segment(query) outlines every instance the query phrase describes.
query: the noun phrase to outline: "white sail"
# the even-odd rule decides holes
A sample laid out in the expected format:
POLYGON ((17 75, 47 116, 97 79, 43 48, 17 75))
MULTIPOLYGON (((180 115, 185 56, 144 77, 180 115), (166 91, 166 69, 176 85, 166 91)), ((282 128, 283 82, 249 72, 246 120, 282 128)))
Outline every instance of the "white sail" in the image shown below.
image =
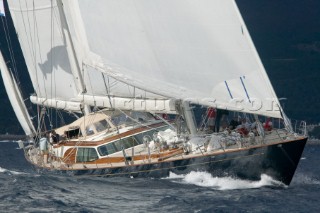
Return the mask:
POLYGON ((58 109, 62 109, 66 111, 72 112, 76 112, 81 113, 82 111, 83 106, 79 102, 65 101, 54 99, 43 98, 39 98, 38 96, 31 95, 30 97, 30 101, 35 104, 49 107, 58 109))
MULTIPOLYGON (((72 33, 75 43, 81 43, 79 51, 82 58, 82 62, 111 76, 118 80, 142 89, 165 97, 190 100, 195 103, 217 106, 218 107, 275 117, 281 117, 276 96, 234 0, 134 0, 130 1, 124 0, 70 0, 64 2, 69 24, 73 27, 72 33)), ((103 87, 101 83, 96 87, 103 87)), ((117 91, 113 91, 116 96, 117 91)))
POLYGON ((34 88, 38 97, 43 98, 47 98, 61 100, 69 100, 78 95, 79 91, 75 82, 75 79, 72 73, 67 50, 67 42, 64 37, 59 10, 55 1, 47 0, 29 0, 21 1, 9 0, 8 3, 18 37, 34 88))
POLYGON ((0 16, 5 16, 4 4, 3 0, 0 0, 0 16))
POLYGON ((3 81, 5 87, 10 101, 15 113, 17 118, 23 129, 26 135, 32 135, 36 132, 33 125, 28 112, 24 103, 17 85, 14 79, 10 73, 6 65, 3 57, 1 51, 0 53, 0 68, 3 81))
POLYGON ((165 100, 182 99, 196 103, 220 108, 264 115, 274 117, 281 117, 277 98, 234 0, 107 0, 60 0, 60 14, 56 1, 42 0, 20 2, 9 0, 10 7, 35 89, 39 98, 67 101, 78 101, 77 95, 83 91, 76 86, 77 79, 82 78, 87 95, 92 99, 96 96, 109 96, 127 98, 161 99, 165 100), (82 72, 81 77, 74 74, 74 61, 82 72), (65 38, 67 33, 71 40, 65 38), (76 60, 70 57, 72 53, 76 60), (58 80, 59 86, 55 86, 58 80))
MULTIPOLYGON (((46 106, 73 111, 78 111, 80 104, 75 102, 84 102, 77 96, 87 89, 86 94, 90 96, 97 96, 114 95, 122 97, 135 97, 140 98, 145 97, 149 97, 150 93, 130 86, 106 75, 90 67, 83 68, 83 57, 79 53, 84 52, 81 41, 77 43, 77 39, 73 39, 74 45, 68 38, 69 34, 73 32, 75 22, 68 26, 65 22, 63 11, 59 10, 59 1, 41 0, 32 1, 30 0, 20 2, 9 0, 10 9, 14 23, 27 65, 28 69, 34 88, 36 92, 36 96, 31 97, 32 102, 46 106), (80 63, 78 65, 79 69, 88 71, 80 75, 77 75, 73 61, 80 63), (73 58, 74 56, 72 51, 76 51, 78 54, 77 60, 73 58), (83 83, 85 85, 78 86, 83 83), (85 79, 83 81, 78 79, 85 79), (69 27, 71 28, 69 33, 69 27), (74 50, 73 48, 79 48, 74 50)), ((165 99, 163 96, 153 95, 154 99, 165 99)), ((64 4, 68 5, 69 1, 64 4)), ((100 106, 95 104, 94 106, 100 106)))

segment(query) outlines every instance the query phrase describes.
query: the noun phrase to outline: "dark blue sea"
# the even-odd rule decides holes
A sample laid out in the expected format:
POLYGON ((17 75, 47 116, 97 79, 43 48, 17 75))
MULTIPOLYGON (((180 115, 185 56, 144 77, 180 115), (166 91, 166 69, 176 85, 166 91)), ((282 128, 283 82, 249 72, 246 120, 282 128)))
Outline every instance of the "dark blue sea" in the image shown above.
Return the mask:
POLYGON ((26 162, 22 153, 16 142, 0 142, 0 212, 320 212, 320 142, 307 144, 292 183, 289 187, 284 186, 266 176, 257 182, 243 181, 230 178, 216 178, 207 173, 196 172, 183 176, 172 175, 168 178, 160 179, 143 178, 145 179, 87 177, 83 178, 69 176, 46 174, 39 173, 26 162))

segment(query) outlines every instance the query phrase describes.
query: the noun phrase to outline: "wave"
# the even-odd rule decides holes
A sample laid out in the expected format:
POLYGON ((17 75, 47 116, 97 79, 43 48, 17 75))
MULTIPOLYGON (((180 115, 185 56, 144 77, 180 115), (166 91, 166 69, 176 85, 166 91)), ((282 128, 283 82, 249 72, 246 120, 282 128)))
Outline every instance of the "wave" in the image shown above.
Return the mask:
POLYGON ((213 177, 210 173, 206 172, 195 172, 193 171, 188 174, 184 175, 179 175, 172 173, 165 179, 170 179, 174 181, 179 180, 180 183, 197 185, 197 186, 213 188, 219 190, 225 190, 246 189, 259 188, 267 186, 278 186, 285 187, 285 185, 279 181, 273 179, 267 175, 263 174, 261 176, 261 180, 257 181, 253 181, 243 180, 235 178, 229 177, 213 177))
POLYGON ((298 184, 309 185, 320 185, 320 180, 317 179, 319 178, 313 177, 308 176, 310 175, 304 174, 299 173, 295 175, 293 181, 294 182, 298 184))
POLYGON ((9 139, 11 140, 0 140, 0 143, 20 143, 18 142, 28 143, 28 141, 24 140, 13 140, 9 139))
POLYGON ((0 143, 9 143, 10 142, 11 143, 15 141, 10 140, 0 140, 0 143))
POLYGON ((24 175, 28 173, 23 172, 19 172, 10 170, 0 167, 0 173, 6 173, 14 175, 24 175))

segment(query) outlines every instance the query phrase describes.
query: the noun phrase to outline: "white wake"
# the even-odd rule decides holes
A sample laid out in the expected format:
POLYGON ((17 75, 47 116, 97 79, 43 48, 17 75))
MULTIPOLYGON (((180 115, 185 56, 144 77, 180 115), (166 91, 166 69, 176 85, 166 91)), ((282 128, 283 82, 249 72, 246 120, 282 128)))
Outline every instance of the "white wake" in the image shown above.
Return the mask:
POLYGON ((8 173, 14 175, 24 175, 28 173, 14 171, 10 170, 0 167, 0 173, 8 173))
POLYGON ((238 179, 230 177, 213 177, 210 173, 204 172, 192 172, 186 175, 177 175, 173 173, 170 173, 170 176, 166 179, 171 179, 175 181, 179 180, 179 182, 186 184, 192 184, 203 187, 210 187, 219 190, 224 190, 245 189, 260 188, 266 186, 285 186, 284 184, 278 181, 277 181, 266 175, 261 175, 261 180, 257 181, 251 181, 238 179))

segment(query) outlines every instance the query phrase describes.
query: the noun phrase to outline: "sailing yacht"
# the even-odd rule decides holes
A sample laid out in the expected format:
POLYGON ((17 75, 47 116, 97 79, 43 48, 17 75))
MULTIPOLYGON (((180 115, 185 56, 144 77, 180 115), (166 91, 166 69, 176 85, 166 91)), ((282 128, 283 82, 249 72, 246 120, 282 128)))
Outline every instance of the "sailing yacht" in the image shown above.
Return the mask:
MULTIPOLYGON (((37 0, 22 1, 8 0, 9 9, 27 66, 34 90, 29 100, 37 106, 37 117, 32 121, 14 76, 7 67, 4 58, 0 57, 1 72, 8 95, 20 123, 31 143, 23 147, 26 159, 35 166, 46 171, 71 173, 75 175, 146 177, 167 177, 170 173, 186 174, 192 171, 206 171, 215 176, 231 176, 242 179, 259 180, 265 174, 288 185, 292 179, 307 140, 306 134, 295 133, 281 106, 249 34, 235 0, 37 0), (239 116, 247 122, 251 118, 253 124, 233 128, 226 123, 218 128, 222 111, 239 116), (205 113, 200 127, 193 109, 198 107, 217 110, 215 131, 209 128, 209 120, 205 113), (264 128, 262 123, 268 118, 283 122, 281 128, 264 128), (64 116, 73 116, 74 120, 65 125, 64 116)), ((227 121, 229 116, 222 116, 227 121)))

